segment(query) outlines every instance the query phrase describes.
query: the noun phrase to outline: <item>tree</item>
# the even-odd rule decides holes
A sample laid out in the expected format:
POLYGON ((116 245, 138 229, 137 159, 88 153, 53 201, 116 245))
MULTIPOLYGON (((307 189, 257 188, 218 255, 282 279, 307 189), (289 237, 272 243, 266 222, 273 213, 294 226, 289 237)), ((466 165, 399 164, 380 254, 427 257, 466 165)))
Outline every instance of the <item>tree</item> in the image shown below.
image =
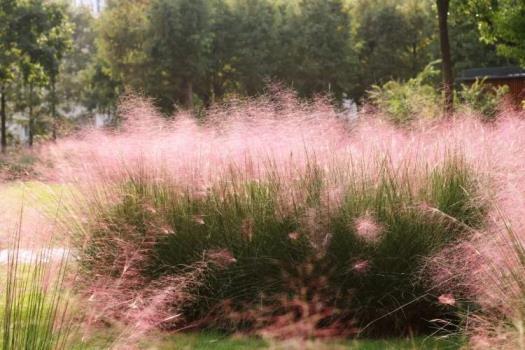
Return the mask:
POLYGON ((244 95, 252 96, 262 92, 266 81, 272 78, 276 64, 274 61, 276 48, 276 25, 275 10, 271 3, 266 0, 235 0, 232 6, 232 23, 227 29, 234 40, 232 50, 230 57, 229 64, 232 70, 231 75, 238 85, 238 92, 244 95))
POLYGON ((427 68, 428 63, 435 60, 432 51, 436 38, 434 20, 435 17, 432 0, 403 0, 399 6, 399 11, 403 14, 405 24, 404 25, 407 31, 405 47, 401 54, 404 58, 403 60, 406 71, 411 77, 415 77, 427 68))
POLYGON ((49 79, 49 87, 50 95, 49 102, 51 111, 52 123, 52 139, 56 141, 57 133, 57 96, 56 89, 57 79, 61 62, 65 54, 69 49, 71 45, 71 37, 72 31, 71 24, 67 21, 64 8, 58 5, 52 3, 46 6, 47 17, 47 21, 44 39, 41 44, 41 53, 39 59, 49 79))
POLYGON ((113 117, 116 111, 116 106, 121 90, 121 83, 113 79, 109 65, 102 61, 95 61, 83 72, 84 76, 83 80, 86 84, 83 90, 83 104, 91 111, 95 111, 113 117))
POLYGON ((443 90, 444 94, 444 111, 447 116, 453 111, 453 70, 452 72, 453 67, 451 57, 450 45, 448 29, 448 17, 450 0, 436 0, 437 9, 438 15, 439 31, 440 45, 442 61, 443 90))
POLYGON ((339 98, 345 93, 352 92, 355 86, 353 78, 356 72, 356 57, 352 43, 350 17, 342 0, 301 0, 298 5, 298 13, 291 18, 283 36, 292 42, 286 46, 282 45, 282 49, 290 52, 291 60, 282 60, 290 64, 280 70, 287 81, 303 96, 312 96, 318 93, 328 92, 339 98))
POLYGON ((66 17, 65 10, 63 6, 53 3, 45 4, 38 3, 29 8, 35 27, 26 29, 36 31, 34 39, 38 40, 26 49, 32 64, 40 65, 45 76, 42 80, 48 84, 48 101, 51 117, 52 138, 55 140, 57 135, 57 106, 58 102, 57 97, 56 88, 60 65, 66 52, 69 48, 71 44, 71 38, 72 28, 66 17))
POLYGON ((207 71, 210 61, 210 51, 212 39, 212 34, 210 30, 210 12, 208 0, 154 0, 149 10, 150 36, 150 47, 149 52, 152 60, 162 72, 160 78, 165 77, 167 81, 174 86, 180 86, 181 94, 178 99, 183 101, 187 108, 193 108, 194 83, 203 78, 207 71))
POLYGON ((67 23, 61 7, 54 4, 49 4, 36 0, 31 0, 18 5, 14 14, 15 19, 12 28, 16 34, 16 44, 21 53, 18 62, 24 85, 28 92, 27 101, 29 124, 29 146, 32 146, 35 132, 35 119, 34 108, 36 104, 37 90, 51 83, 52 98, 51 102, 52 114, 55 114, 56 103, 54 90, 59 63, 67 47, 68 37, 67 23))
POLYGON ((480 32, 483 40, 488 43, 496 44, 498 52, 504 56, 518 60, 525 66, 525 2, 512 0, 470 0, 466 2, 471 14, 478 18, 480 32))
POLYGON ((468 1, 460 0, 452 0, 450 5, 449 18, 450 41, 452 60, 454 64, 454 74, 469 68, 511 65, 516 64, 515 60, 511 58, 503 57, 497 53, 496 45, 483 40, 478 30, 479 24, 479 16, 468 1))
POLYGON ((435 38, 434 14, 431 0, 358 0, 353 3, 351 13, 354 20, 355 45, 359 60, 359 85, 357 95, 361 96, 371 85, 381 83, 390 80, 407 80, 416 76, 433 59, 432 48, 435 38))
POLYGON ((122 82, 123 88, 144 92, 149 91, 150 81, 155 80, 158 85, 158 78, 151 74, 153 68, 152 63, 148 61, 146 46, 149 23, 147 15, 150 2, 141 0, 114 0, 108 2, 107 7, 102 13, 97 23, 96 42, 97 56, 95 60, 97 64, 102 62, 113 81, 122 82))
POLYGON ((6 153, 7 145, 7 100, 8 84, 13 80, 13 71, 16 60, 17 53, 15 45, 16 38, 11 27, 16 4, 14 0, 3 0, 0 4, 0 148, 2 153, 6 153))
POLYGON ((211 10, 212 12, 211 31, 213 35, 210 51, 210 63, 208 68, 207 79, 205 86, 204 100, 207 105, 214 103, 217 98, 221 98, 225 95, 227 91, 235 89, 233 74, 235 69, 231 66, 231 59, 236 47, 236 33, 231 29, 236 27, 236 18, 230 5, 223 0, 217 0, 212 2, 211 10))

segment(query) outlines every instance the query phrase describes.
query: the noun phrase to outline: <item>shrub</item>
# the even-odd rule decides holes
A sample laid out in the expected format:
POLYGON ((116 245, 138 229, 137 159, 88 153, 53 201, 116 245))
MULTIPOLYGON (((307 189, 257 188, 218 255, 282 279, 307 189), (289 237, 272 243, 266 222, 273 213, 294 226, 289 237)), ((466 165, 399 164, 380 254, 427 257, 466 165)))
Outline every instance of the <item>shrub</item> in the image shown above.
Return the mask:
POLYGON ((440 101, 440 95, 431 82, 440 72, 434 68, 434 63, 431 63, 420 73, 416 77, 404 82, 391 80, 380 86, 375 84, 368 92, 368 98, 372 104, 378 107, 380 112, 384 113, 389 120, 397 124, 405 124, 420 118, 427 119, 433 119, 441 116, 440 101))
POLYGON ((485 79, 480 80, 478 78, 474 83, 469 86, 464 84, 461 85, 461 88, 458 92, 458 96, 461 102, 467 107, 480 114, 486 120, 494 120, 497 115, 498 109, 503 102, 505 96, 509 90, 508 86, 490 87, 485 84, 485 79))
MULTIPOLYGON (((368 99, 382 114, 386 115, 387 119, 397 124, 406 124, 416 120, 430 120, 438 118, 442 115, 441 96, 433 80, 439 72, 431 64, 415 77, 405 82, 395 81, 389 81, 382 85, 375 85, 368 92, 368 99)), ((456 109, 461 110, 467 110, 475 112, 486 121, 494 120, 509 90, 507 86, 495 87, 489 87, 484 80, 477 80, 471 85, 462 84, 460 89, 456 90, 456 109)))

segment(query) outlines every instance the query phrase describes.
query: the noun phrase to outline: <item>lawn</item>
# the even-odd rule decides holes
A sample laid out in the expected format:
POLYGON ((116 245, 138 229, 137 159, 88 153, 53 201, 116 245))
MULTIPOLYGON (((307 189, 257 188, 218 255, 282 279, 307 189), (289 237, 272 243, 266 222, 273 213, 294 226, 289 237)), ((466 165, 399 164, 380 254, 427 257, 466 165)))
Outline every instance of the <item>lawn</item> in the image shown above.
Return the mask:
MULTIPOLYGON (((253 350, 257 349, 288 350, 391 350, 413 350, 417 349, 434 350, 453 350, 460 349, 463 344, 458 337, 422 337, 410 339, 366 340, 341 340, 337 341, 303 340, 269 341, 257 338, 238 336, 229 336, 204 332, 202 333, 178 333, 174 334, 158 333, 145 337, 138 345, 141 350, 169 350, 173 349, 182 350, 253 350)), ((86 348, 104 350, 107 346, 103 336, 93 338, 86 348)))
POLYGON ((55 216, 60 206, 60 202, 64 203, 66 197, 69 192, 69 186, 61 184, 49 184, 37 181, 20 182, 16 182, 0 183, 0 249, 4 249, 7 244, 7 237, 14 232, 18 223, 22 212, 24 220, 23 220, 21 240, 22 245, 32 245, 45 241, 47 234, 53 227, 53 222, 49 218, 55 216))
POLYGON ((457 338, 446 338, 442 339, 433 337, 427 338, 405 339, 373 340, 324 341, 304 341, 292 340, 280 342, 266 342, 260 339, 238 338, 230 338, 209 334, 186 334, 184 335, 175 335, 167 337, 155 345, 151 344, 143 349, 158 349, 166 350, 170 349, 193 350, 236 350, 265 349, 286 350, 290 349, 335 350, 396 350, 408 349, 443 350, 452 350, 459 349, 461 345, 457 338))

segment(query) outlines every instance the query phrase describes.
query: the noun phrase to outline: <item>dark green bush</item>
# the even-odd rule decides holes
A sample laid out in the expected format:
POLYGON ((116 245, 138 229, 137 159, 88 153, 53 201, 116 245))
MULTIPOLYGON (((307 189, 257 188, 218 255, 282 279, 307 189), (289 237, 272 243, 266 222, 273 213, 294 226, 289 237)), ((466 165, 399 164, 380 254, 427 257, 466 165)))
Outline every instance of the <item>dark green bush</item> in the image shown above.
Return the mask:
POLYGON ((486 84, 484 79, 480 80, 478 79, 470 85, 462 84, 461 88, 458 92, 458 96, 464 107, 465 107, 479 113, 487 122, 495 119, 498 113, 498 108, 500 108, 503 102, 505 97, 509 92, 509 87, 505 85, 497 87, 486 84))

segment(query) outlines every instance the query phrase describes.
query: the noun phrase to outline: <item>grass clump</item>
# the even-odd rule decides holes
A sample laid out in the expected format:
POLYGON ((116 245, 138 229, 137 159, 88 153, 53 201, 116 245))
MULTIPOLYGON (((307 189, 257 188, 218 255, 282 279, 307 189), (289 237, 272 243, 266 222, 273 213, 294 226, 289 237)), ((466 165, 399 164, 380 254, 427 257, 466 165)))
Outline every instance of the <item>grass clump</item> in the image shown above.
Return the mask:
POLYGON ((357 168, 334 176, 312 163, 290 179, 272 172, 270 176, 255 180, 232 174, 203 190, 182 186, 173 179, 149 176, 139 171, 90 193, 88 219, 80 222, 72 220, 79 250, 79 261, 86 279, 103 277, 112 281, 117 295, 125 295, 129 303, 115 301, 117 315, 129 314, 130 308, 137 308, 137 300, 149 300, 141 310, 147 314, 153 304, 164 312, 150 323, 165 328, 207 328, 265 333, 284 338, 298 332, 304 337, 345 336, 365 333, 398 335, 424 332, 430 326, 426 320, 449 317, 449 310, 438 304, 420 273, 426 258, 448 245, 466 237, 471 227, 478 227, 483 224, 484 209, 476 197, 476 184, 471 170, 460 157, 450 157, 437 166, 395 168, 387 162, 382 163, 376 176, 366 176, 357 168), (337 200, 331 199, 330 190, 337 185, 343 195, 337 200))
POLYGON ((332 216, 331 229, 333 237, 327 252, 327 265, 335 268, 331 281, 340 296, 338 303, 349 303, 361 326, 375 334, 397 334, 405 332, 418 332, 430 326, 421 320, 429 320, 444 314, 444 308, 435 302, 435 296, 428 284, 419 279, 419 273, 426 259, 448 245, 466 238, 471 227, 479 227, 483 221, 483 209, 475 200, 475 185, 467 166, 459 159, 453 159, 427 174, 419 188, 415 188, 407 173, 395 174, 388 169, 382 169, 377 183, 353 184, 346 193, 340 209, 332 216))

